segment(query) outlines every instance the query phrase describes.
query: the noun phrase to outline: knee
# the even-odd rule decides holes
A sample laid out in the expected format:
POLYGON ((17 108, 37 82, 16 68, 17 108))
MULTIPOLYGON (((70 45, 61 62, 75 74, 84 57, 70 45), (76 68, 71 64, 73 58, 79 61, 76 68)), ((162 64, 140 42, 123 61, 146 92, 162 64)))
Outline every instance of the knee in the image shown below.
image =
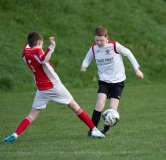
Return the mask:
POLYGON ((95 109, 98 111, 102 111, 105 105, 105 101, 101 100, 97 101, 97 103, 95 109))
POLYGON ((80 107, 73 99, 68 105, 69 108, 75 112, 77 112, 79 109, 80 107))
POLYGON ((33 121, 37 118, 39 113, 40 113, 40 110, 38 109, 33 108, 29 114, 28 117, 33 121))

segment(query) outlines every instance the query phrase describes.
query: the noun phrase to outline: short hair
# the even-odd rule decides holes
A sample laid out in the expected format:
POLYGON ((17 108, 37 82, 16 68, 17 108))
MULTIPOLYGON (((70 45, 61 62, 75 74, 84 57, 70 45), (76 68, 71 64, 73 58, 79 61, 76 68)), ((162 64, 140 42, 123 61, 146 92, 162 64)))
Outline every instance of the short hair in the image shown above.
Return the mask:
POLYGON ((94 32, 94 36, 106 36, 104 37, 108 36, 108 32, 106 28, 102 26, 97 26, 99 27, 95 28, 94 32))
POLYGON ((34 32, 29 32, 27 36, 27 40, 29 45, 31 48, 35 46, 36 46, 38 41, 41 40, 43 41, 44 40, 42 36, 38 33, 33 31, 34 32))

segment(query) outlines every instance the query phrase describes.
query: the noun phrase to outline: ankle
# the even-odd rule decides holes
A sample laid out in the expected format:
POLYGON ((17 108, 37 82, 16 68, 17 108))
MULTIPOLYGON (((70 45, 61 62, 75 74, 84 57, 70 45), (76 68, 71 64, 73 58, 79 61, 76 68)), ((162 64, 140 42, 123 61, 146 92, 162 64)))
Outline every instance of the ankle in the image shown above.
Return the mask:
POLYGON ((17 139, 18 135, 18 134, 14 132, 12 135, 14 135, 17 139))

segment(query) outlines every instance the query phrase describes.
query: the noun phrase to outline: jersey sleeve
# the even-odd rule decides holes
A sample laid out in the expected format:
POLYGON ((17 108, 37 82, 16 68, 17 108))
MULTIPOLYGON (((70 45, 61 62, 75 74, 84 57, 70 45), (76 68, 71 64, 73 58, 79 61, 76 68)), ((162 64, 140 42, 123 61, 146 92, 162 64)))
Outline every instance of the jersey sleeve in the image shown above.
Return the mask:
POLYGON ((116 43, 116 48, 119 54, 120 54, 127 57, 131 63, 134 69, 138 69, 140 67, 136 59, 132 53, 129 49, 123 46, 117 42, 116 43))
POLYGON ((91 47, 88 52, 84 60, 83 61, 82 66, 88 67, 89 65, 92 61, 94 57, 92 49, 92 47, 91 47))
POLYGON ((46 50, 45 54, 44 52, 43 54, 41 49, 40 51, 42 52, 39 52, 34 56, 37 61, 41 64, 44 64, 49 61, 53 52, 55 48, 55 46, 54 45, 50 45, 46 50))
POLYGON ((24 46, 24 48, 22 52, 22 59, 25 55, 25 52, 24 52, 26 48, 30 48, 28 43, 27 42, 24 46))

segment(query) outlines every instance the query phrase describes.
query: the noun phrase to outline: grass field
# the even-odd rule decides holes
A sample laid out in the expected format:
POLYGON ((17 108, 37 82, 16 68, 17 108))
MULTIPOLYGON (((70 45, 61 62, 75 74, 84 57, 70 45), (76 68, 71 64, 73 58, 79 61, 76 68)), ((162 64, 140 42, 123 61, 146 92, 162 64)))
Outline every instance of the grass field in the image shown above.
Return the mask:
MULTIPOLYGON (((10 144, 4 144, 0 143, 0 159, 5 160, 74 160, 106 160, 110 159, 117 160, 162 160, 166 159, 166 144, 165 137, 166 133, 165 120, 166 111, 165 110, 165 95, 166 85, 159 84, 161 85, 150 85, 126 86, 119 106, 120 122, 114 127, 112 129, 105 139, 92 139, 86 137, 88 129, 67 107, 58 105, 52 102, 48 104, 47 109, 43 110, 36 121, 32 123, 26 131, 14 142, 10 144)), ((15 129, 23 118, 29 113, 35 92, 21 92, 19 93, 8 93, 0 94, 0 104, 1 108, 0 117, 0 138, 2 139, 11 134, 15 129)), ((75 99, 90 116, 94 107, 96 99, 96 89, 82 89, 84 90, 73 89, 71 92, 75 99)), ((102 125, 102 120, 99 125, 99 129, 102 125)))

